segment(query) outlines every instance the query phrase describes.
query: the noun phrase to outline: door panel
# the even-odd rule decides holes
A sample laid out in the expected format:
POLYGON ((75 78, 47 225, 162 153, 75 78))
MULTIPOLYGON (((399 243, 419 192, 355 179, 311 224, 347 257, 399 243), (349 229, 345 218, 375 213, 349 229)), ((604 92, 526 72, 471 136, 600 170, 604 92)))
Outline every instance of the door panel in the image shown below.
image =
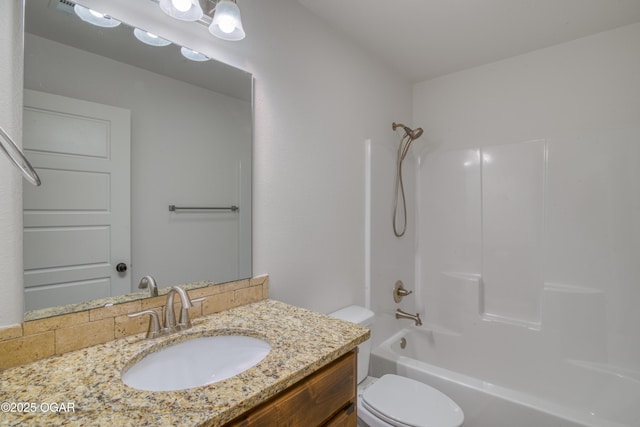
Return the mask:
POLYGON ((24 256, 24 270, 43 269, 55 267, 62 268, 72 266, 93 264, 108 263, 110 258, 109 247, 110 227, 104 226, 97 227, 67 227, 24 229, 24 245, 30 249, 24 256))
POLYGON ((41 187, 24 186, 24 227, 25 309, 32 310, 51 306, 77 303, 85 300, 130 293, 131 281, 128 273, 117 273, 114 266, 121 261, 130 264, 130 111, 100 104, 35 91, 25 90, 24 130, 23 143, 25 153, 41 177, 43 183, 41 187))
POLYGON ((108 158, 109 142, 109 120, 93 120, 88 117, 82 117, 50 111, 29 108, 24 111, 23 122, 31 124, 24 130, 29 132, 29 149, 54 154, 66 154, 104 158, 108 158))
POLYGON ((98 211, 109 212, 109 192, 110 179, 109 174, 83 171, 42 169, 38 172, 42 181, 47 181, 47 190, 42 192, 24 191, 23 208, 27 210, 48 211, 52 210, 63 211, 98 211))

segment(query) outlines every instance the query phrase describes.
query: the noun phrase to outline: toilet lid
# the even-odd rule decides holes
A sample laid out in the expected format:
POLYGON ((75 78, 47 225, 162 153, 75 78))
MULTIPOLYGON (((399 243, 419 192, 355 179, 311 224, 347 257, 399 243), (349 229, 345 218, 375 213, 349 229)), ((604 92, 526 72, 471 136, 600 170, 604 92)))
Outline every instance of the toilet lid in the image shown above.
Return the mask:
POLYGON ((425 384, 408 378, 395 375, 384 375, 376 382, 366 389, 362 395, 362 400, 366 408, 385 421, 397 427, 460 427, 464 420, 464 414, 460 407, 451 399, 439 391, 425 384))

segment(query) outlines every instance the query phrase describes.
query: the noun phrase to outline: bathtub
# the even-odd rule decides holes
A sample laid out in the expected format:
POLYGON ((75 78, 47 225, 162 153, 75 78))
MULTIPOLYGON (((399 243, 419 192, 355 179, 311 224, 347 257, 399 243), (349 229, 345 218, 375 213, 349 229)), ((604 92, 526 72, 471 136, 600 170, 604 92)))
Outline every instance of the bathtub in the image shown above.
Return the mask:
POLYGON ((404 328, 371 351, 371 374, 378 377, 386 373, 393 373, 415 379, 434 387, 446 394, 460 405, 465 414, 465 427, 635 427, 640 426, 640 379, 629 373, 613 370, 608 366, 577 360, 531 360, 523 367, 507 359, 489 360, 483 355, 462 347, 459 335, 431 330, 427 328, 404 328))

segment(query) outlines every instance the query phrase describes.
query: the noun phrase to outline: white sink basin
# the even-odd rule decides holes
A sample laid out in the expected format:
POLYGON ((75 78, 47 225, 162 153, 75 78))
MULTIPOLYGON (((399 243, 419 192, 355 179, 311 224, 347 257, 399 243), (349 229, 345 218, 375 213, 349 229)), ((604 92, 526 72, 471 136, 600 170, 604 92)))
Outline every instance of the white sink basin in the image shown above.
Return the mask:
POLYGON ((122 381, 127 385, 137 389, 149 391, 169 391, 180 390, 207 385, 230 378, 256 365, 267 356, 271 347, 267 342, 253 337, 234 335, 201 337, 178 343, 148 355, 132 366, 122 374, 122 381))

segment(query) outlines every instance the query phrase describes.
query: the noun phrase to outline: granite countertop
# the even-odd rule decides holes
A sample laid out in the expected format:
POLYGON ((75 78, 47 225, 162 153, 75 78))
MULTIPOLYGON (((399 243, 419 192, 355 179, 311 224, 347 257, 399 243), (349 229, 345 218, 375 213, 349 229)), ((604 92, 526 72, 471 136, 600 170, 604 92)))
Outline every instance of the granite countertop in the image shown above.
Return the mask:
POLYGON ((193 328, 176 334, 146 341, 143 334, 124 338, 17 367, 0 372, 0 425, 70 425, 114 426, 132 425, 219 426, 261 403, 351 350, 369 337, 369 329, 274 300, 265 300, 193 320, 193 328), (151 392, 137 390, 124 385, 120 378, 122 370, 151 350, 194 336, 221 335, 239 333, 264 339, 271 344, 271 352, 258 365, 229 379, 203 387, 169 392, 151 392), (15 402, 13 410, 22 409, 23 413, 9 412, 5 402, 15 402))

